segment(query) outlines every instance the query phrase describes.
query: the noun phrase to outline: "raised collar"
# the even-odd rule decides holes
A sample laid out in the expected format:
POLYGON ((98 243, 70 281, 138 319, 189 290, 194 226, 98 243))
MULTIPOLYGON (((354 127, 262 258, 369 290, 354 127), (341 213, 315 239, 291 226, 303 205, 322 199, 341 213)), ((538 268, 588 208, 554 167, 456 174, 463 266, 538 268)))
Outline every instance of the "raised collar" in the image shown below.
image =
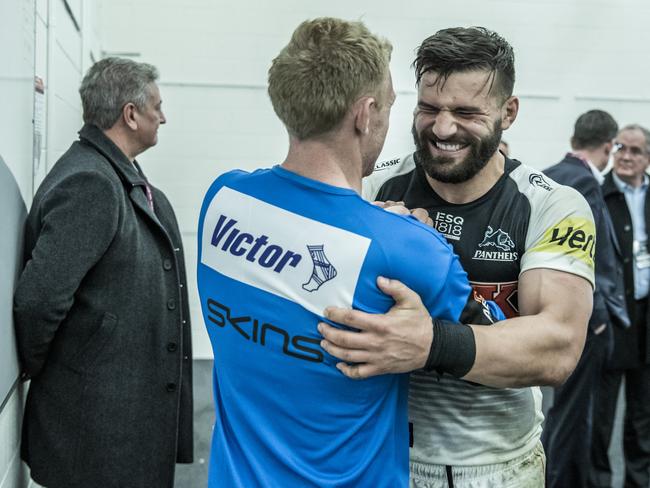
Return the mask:
POLYGON ((79 132, 79 137, 82 142, 91 145, 105 157, 112 165, 120 178, 132 186, 139 185, 145 186, 145 179, 136 161, 133 164, 111 139, 106 136, 103 131, 93 124, 85 124, 79 132))

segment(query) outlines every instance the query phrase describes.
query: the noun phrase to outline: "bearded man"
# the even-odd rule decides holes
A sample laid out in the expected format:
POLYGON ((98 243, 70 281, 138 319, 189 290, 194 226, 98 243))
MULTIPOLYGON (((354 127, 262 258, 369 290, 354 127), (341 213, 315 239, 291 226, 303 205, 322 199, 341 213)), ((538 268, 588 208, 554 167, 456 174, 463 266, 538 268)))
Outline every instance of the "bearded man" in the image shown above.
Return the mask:
POLYGON ((412 131, 417 151, 403 158, 377 164, 374 174, 364 184, 366 197, 377 201, 403 201, 408 208, 426 208, 435 228, 445 236, 459 257, 475 290, 501 307, 508 319, 489 327, 470 324, 471 334, 459 337, 460 328, 432 320, 417 299, 399 300, 387 314, 371 314, 331 307, 326 312, 326 318, 358 329, 352 332, 320 324, 324 350, 344 361, 337 366, 351 378, 364 378, 379 374, 412 371, 409 395, 409 418, 412 425, 411 487, 544 487, 544 453, 540 442, 542 415, 540 385, 560 385, 575 367, 583 347, 591 308, 594 277, 594 220, 583 196, 498 151, 501 134, 515 122, 520 102, 513 93, 515 75, 513 49, 501 36, 484 28, 454 28, 441 30, 421 43, 414 65, 419 93, 412 131), (428 358, 451 345, 458 352, 446 367, 430 368, 428 358))

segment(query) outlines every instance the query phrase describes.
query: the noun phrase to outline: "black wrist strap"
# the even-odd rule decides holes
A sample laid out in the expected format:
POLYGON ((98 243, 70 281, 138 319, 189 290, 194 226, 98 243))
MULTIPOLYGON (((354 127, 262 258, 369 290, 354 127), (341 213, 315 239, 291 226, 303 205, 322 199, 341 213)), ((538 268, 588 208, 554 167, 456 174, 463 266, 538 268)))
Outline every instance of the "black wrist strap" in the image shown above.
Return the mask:
POLYGON ((441 373, 446 372, 458 378, 465 376, 470 370, 474 364, 476 353, 476 346, 474 333, 471 327, 465 324, 458 323, 432 318, 433 328, 433 338, 429 355, 424 370, 428 372, 435 370, 441 373))

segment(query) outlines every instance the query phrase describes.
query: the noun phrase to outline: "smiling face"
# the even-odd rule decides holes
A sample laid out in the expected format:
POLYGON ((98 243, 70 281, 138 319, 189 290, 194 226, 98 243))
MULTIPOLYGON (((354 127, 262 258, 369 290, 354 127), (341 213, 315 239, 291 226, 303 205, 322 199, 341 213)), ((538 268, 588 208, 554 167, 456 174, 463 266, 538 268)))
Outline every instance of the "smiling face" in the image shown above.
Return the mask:
POLYGON ((497 152, 503 130, 509 127, 514 117, 509 116, 508 105, 512 103, 514 96, 503 102, 500 96, 490 91, 493 75, 488 70, 454 72, 445 80, 441 80, 436 72, 428 72, 423 75, 419 85, 417 106, 414 115, 413 134, 418 156, 423 168, 430 177, 444 183, 460 183, 470 180, 484 167, 497 152))

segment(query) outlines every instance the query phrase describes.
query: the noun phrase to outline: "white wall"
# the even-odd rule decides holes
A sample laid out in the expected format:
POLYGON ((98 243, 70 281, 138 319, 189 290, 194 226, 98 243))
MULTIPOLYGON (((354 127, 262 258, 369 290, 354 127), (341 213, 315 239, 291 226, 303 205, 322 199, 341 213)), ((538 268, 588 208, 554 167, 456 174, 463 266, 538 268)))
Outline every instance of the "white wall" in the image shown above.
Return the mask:
MULTIPOLYGON (((134 59, 154 63, 161 71, 161 89, 169 124, 161 129, 159 145, 140 157, 148 176, 168 194, 177 211, 184 237, 190 275, 195 274, 195 229, 199 206, 205 189, 218 174, 232 168, 254 168, 282 162, 287 146, 287 136, 275 117, 265 91, 267 69, 298 23, 305 19, 324 15, 363 20, 372 30, 390 39, 395 44, 392 62, 393 78, 398 97, 391 119, 391 129, 381 158, 388 158, 407 153, 412 147, 410 132, 412 110, 415 103, 414 77, 410 66, 414 51, 423 39, 442 27, 482 25, 499 32, 513 44, 517 59, 516 93, 521 97, 521 111, 515 126, 503 136, 510 142, 512 155, 535 167, 543 168, 559 160, 567 148, 574 121, 581 112, 598 107, 609 111, 623 124, 636 121, 650 126, 650 66, 645 61, 645 52, 650 43, 650 3, 640 0, 459 0, 452 2, 421 0, 406 2, 367 0, 348 1, 260 0, 221 1, 217 0, 102 0, 102 45, 107 52, 136 54, 134 59)), ((194 280, 190 278, 196 358, 212 355, 200 316, 194 280)))
MULTIPOLYGON (((34 191, 48 170, 73 141, 82 123, 80 102, 77 91, 83 71, 89 66, 92 52, 97 60, 100 56, 96 3, 92 0, 0 0, 0 43, 4 46, 0 53, 0 108, 0 153, 10 170, 26 205, 30 205, 34 191), (34 76, 42 77, 45 85, 43 118, 35 114, 34 76), (35 135, 33 119, 41 119, 43 135, 39 142, 35 135)), ((28 475, 18 456, 20 430, 26 385, 18 384, 0 409, 0 488, 22 488, 28 485, 28 475)), ((11 315, 10 307, 11 299, 3 296, 1 313, 11 315)), ((8 261, 14 262, 16 257, 1 255, 0 260, 4 265, 8 261)), ((3 327, 3 342, 14 338, 6 335, 3 327)))
POLYGON ((99 48, 97 27, 98 23, 96 4, 91 0, 49 0, 47 35, 46 45, 38 47, 47 51, 47 77, 46 82, 47 124, 48 129, 45 148, 46 160, 46 169, 49 169, 77 137, 77 133, 82 124, 81 105, 78 90, 82 76, 91 63, 91 58, 100 59, 101 53, 99 48))

